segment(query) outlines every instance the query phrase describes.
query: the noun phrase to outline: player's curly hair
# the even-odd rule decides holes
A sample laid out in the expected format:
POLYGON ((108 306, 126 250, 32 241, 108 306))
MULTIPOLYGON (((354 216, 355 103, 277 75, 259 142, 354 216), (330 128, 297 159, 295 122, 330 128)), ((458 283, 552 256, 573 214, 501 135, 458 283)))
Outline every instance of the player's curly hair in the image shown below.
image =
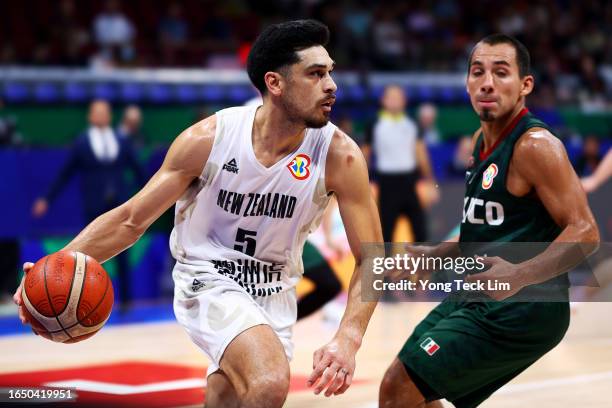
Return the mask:
POLYGON ((326 46, 329 40, 329 30, 327 26, 315 20, 298 20, 285 22, 269 26, 258 36, 251 49, 247 61, 247 72, 252 83, 263 95, 267 92, 264 76, 267 72, 276 71, 300 61, 296 52, 314 46, 326 46))

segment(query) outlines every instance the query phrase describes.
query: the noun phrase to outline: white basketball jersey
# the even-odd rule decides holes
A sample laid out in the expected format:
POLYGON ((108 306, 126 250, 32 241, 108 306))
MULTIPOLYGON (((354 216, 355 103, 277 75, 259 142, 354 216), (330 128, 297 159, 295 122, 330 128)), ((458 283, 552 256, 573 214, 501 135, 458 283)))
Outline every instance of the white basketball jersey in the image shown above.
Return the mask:
POLYGON ((178 263, 207 272, 213 271, 236 281, 254 297, 271 295, 294 287, 301 277, 303 270, 301 255, 305 239, 318 225, 329 199, 325 186, 325 166, 328 149, 336 127, 330 123, 320 129, 308 129, 299 148, 267 169, 256 158, 252 144, 252 130, 257 106, 227 108, 216 113, 217 122, 215 140, 210 156, 201 176, 176 204, 174 229, 170 241, 172 253, 178 263))

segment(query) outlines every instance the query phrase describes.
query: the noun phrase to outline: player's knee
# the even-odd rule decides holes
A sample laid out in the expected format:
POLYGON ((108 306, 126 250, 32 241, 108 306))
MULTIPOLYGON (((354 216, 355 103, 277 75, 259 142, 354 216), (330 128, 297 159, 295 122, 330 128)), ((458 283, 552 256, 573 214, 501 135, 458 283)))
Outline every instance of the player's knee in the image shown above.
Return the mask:
POLYGON ((407 387, 411 381, 410 377, 408 376, 402 363, 396 359, 387 370, 381 382, 379 391, 381 402, 388 401, 394 401, 407 387))
POLYGON ((246 394, 242 400, 242 405, 246 407, 269 408, 282 407, 286 399, 289 389, 289 373, 279 372, 262 375, 255 379, 251 380, 247 386, 247 390, 246 394))
POLYGON ((379 391, 381 398, 387 398, 394 395, 396 391, 397 387, 398 378, 395 374, 395 371, 392 364, 392 366, 388 368, 383 377, 381 382, 379 391))

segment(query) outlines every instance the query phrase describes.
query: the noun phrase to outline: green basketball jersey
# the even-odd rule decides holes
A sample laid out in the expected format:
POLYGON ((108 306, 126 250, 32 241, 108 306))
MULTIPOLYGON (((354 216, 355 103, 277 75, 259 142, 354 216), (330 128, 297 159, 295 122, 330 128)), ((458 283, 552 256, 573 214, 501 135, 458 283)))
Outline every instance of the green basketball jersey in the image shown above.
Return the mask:
POLYGON ((482 156, 483 134, 478 137, 473 154, 473 164, 466 174, 466 188, 460 234, 460 242, 551 242, 558 236, 561 230, 556 224, 540 201, 532 197, 519 197, 512 194, 506 189, 506 181, 515 143, 528 129, 535 127, 549 128, 545 124, 530 114, 526 109, 524 109, 504 131, 488 156, 482 156))
MULTIPOLYGON (((506 187, 506 180, 515 144, 520 137, 530 128, 539 127, 550 130, 547 125, 533 116, 525 107, 502 133, 499 140, 489 151, 488 156, 481 153, 484 141, 482 133, 478 138, 473 154, 473 165, 466 173, 466 190, 464 201, 463 216, 460 231, 460 241, 464 254, 485 254, 489 256, 499 256, 513 263, 519 263, 535 256, 544 250, 547 245, 527 244, 511 246, 499 244, 505 242, 550 243, 560 234, 561 229, 554 221, 544 206, 538 199, 531 196, 518 197, 510 193, 506 187)), ((542 284, 530 286, 531 294, 543 287, 545 293, 553 293, 546 285, 553 285, 561 290, 561 300, 565 300, 566 292, 569 282, 567 274, 562 274, 542 284)))

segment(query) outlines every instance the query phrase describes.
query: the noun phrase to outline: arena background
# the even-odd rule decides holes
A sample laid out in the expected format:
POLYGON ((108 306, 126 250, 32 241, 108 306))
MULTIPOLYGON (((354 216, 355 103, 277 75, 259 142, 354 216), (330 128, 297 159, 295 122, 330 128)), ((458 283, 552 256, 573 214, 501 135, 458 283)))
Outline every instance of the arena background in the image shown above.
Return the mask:
MULTIPOLYGON (((69 145, 85 127, 89 101, 100 98, 112 103, 116 125, 127 105, 137 105, 143 110, 142 138, 136 141, 138 158, 148 177, 158 168, 169 144, 182 129, 221 108, 242 104, 255 95, 244 71, 246 55, 255 36, 269 23, 298 18, 315 18, 329 25, 332 35, 328 50, 338 65, 333 76, 339 87, 332 119, 361 144, 368 126, 376 117, 383 88, 390 83, 403 86, 409 98, 408 114, 414 118, 423 103, 436 106, 438 139, 426 141, 442 199, 432 205, 425 190, 421 198, 428 207, 430 236, 433 241, 444 239, 460 220, 463 186, 461 173, 453 166, 459 140, 479 127, 464 87, 467 55, 477 40, 488 33, 503 32, 517 36, 530 49, 536 90, 528 99, 528 108, 551 126, 564 143, 581 176, 585 176, 612 145, 612 4, 604 1, 413 1, 248 1, 87 1, 3 0, 0 7, 0 241, 18 244, 20 262, 34 260, 59 249, 84 226, 78 180, 73 178, 42 219, 31 216, 34 200, 44 193, 67 158, 69 145)), ((127 314, 113 313, 108 327, 90 341, 74 346, 56 346, 32 335, 20 325, 9 295, 21 277, 11 271, 0 309, 0 360, 8 361, 0 369, 0 386, 31 384, 73 377, 39 370, 72 368, 83 377, 103 361, 97 354, 127 344, 118 355, 107 355, 116 367, 104 380, 145 385, 116 377, 116 371, 163 372, 164 366, 147 366, 138 347, 139 341, 156 342, 156 323, 173 335, 160 335, 160 344, 148 346, 154 355, 170 347, 184 348, 201 378, 206 362, 173 321, 171 267, 167 239, 173 216, 167 212, 129 252, 132 307, 127 314), (42 349, 54 353, 55 358, 35 360, 23 356, 42 349)), ((370 349, 362 374, 366 385, 357 399, 341 399, 338 406, 359 406, 376 400, 376 382, 415 323, 433 304, 385 305, 385 317, 376 312, 371 345, 384 345, 386 336, 393 334, 392 345, 380 355, 370 349)), ((550 360, 551 367, 563 366, 568 378, 587 375, 571 385, 612 379, 610 323, 596 323, 611 311, 608 304, 578 308, 575 337, 598 339, 596 354, 609 356, 605 364, 594 354, 585 361, 550 360)), ((304 359, 298 355, 296 365, 304 362, 321 341, 312 332, 328 337, 344 306, 342 296, 320 313, 297 326, 296 334, 305 334, 304 359)), ((573 406, 561 391, 565 380, 559 380, 543 395, 506 394, 490 406, 516 406, 538 400, 538 406, 573 406)), ((196 385, 193 400, 152 393, 140 401, 140 394, 88 394, 94 400, 171 406, 196 404, 202 393, 196 385)), ((610 182, 588 197, 605 241, 612 237, 612 187, 610 182)), ((352 269, 352 259, 348 253, 336 258, 316 235, 314 240, 329 258, 346 288, 352 269)), ((332 403, 309 395, 302 384, 287 406, 322 406, 332 403)), ((409 224, 404 221, 397 226, 397 239, 410 240, 409 224)), ((588 393, 589 406, 608 406, 596 398, 597 388, 588 393)), ((334 234, 340 243, 344 234, 337 216, 334 234)), ((540 381, 549 381, 549 372, 530 374, 540 381)), ((112 260, 104 265, 114 278, 116 267, 112 260)), ((306 281, 298 287, 301 294, 311 289, 306 281)), ((151 360, 174 361, 172 355, 151 360)), ((572 344, 578 349, 589 344, 572 344)))

